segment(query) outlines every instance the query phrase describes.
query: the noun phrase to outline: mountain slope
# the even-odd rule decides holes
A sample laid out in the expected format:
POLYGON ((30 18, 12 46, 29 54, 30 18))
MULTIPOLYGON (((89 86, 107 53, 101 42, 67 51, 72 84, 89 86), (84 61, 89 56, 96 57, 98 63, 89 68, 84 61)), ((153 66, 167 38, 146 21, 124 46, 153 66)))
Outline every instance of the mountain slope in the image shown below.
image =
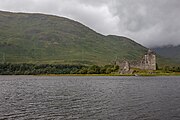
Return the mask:
POLYGON ((0 11, 0 62, 12 62, 16 63, 20 62, 41 63, 69 63, 98 64, 108 64, 116 59, 124 59, 122 58, 131 59, 137 59, 141 58, 143 54, 148 50, 139 44, 129 39, 124 37, 114 36, 104 36, 77 22, 66 18, 49 15, 39 14, 16 13, 4 12, 0 11))
POLYGON ((167 58, 178 59, 180 60, 180 45, 178 46, 166 46, 154 48, 152 49, 155 51, 160 55, 167 58))

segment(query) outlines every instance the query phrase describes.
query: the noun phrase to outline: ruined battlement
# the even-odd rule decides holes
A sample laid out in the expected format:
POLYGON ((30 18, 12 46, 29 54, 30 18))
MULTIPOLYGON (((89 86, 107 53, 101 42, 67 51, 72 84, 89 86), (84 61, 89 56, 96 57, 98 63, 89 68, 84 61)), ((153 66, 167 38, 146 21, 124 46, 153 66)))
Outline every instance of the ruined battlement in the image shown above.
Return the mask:
POLYGON ((144 56, 141 62, 141 66, 142 68, 140 69, 151 70, 156 70, 156 55, 150 50, 147 51, 149 52, 145 55, 144 56))
POLYGON ((125 60, 123 61, 118 64, 119 65, 121 69, 120 68, 120 73, 129 73, 127 72, 131 70, 131 68, 138 68, 144 70, 156 70, 156 56, 154 52, 150 50, 148 50, 148 52, 144 55, 140 61, 130 61, 132 62, 125 60))

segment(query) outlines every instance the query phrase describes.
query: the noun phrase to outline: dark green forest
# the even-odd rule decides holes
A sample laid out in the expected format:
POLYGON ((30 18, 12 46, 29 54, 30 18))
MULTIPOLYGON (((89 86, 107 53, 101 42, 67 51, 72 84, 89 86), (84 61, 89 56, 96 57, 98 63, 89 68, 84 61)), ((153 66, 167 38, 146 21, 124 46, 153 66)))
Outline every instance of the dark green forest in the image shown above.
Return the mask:
POLYGON ((28 64, 24 63, 22 64, 18 64, 4 63, 2 64, 1 62, 0 67, 0 75, 32 75, 49 74, 109 74, 113 72, 118 72, 119 68, 118 66, 110 65, 100 66, 94 65, 90 66, 76 65, 63 65, 57 64, 59 65, 47 64, 28 64))
MULTIPOLYGON (((24 63, 20 64, 4 63, 0 63, 0 75, 33 75, 50 74, 109 74, 118 73, 119 69, 120 69, 119 66, 113 65, 107 65, 101 66, 95 65, 87 66, 83 65, 79 65, 57 64, 28 64, 24 63)), ((165 73, 178 72, 180 72, 180 67, 174 67, 166 66, 157 69, 165 73)))

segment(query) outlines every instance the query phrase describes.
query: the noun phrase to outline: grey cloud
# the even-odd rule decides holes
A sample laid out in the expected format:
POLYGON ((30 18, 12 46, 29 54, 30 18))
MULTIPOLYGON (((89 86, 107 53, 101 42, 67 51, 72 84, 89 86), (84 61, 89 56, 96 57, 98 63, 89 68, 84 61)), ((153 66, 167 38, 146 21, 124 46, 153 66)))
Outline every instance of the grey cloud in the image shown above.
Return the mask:
POLYGON ((175 45, 180 45, 180 17, 179 13, 180 9, 180 0, 12 0, 0 0, 0 9, 2 10, 26 12, 37 12, 57 15, 67 17, 78 21, 105 35, 112 34, 124 36, 129 37, 142 44, 148 47, 166 45, 170 44, 175 45))
POLYGON ((149 1, 141 0, 133 0, 135 1, 129 0, 124 1, 122 0, 117 0, 116 4, 110 9, 113 9, 113 14, 118 16, 121 20, 121 22, 119 22, 119 26, 124 26, 120 28, 122 32, 119 34, 121 34, 132 37, 133 38, 138 42, 142 44, 150 47, 155 46, 159 46, 171 44, 175 45, 180 44, 180 35, 179 37, 180 31, 179 33, 180 27, 180 23, 177 21, 180 21, 180 16, 178 12, 180 11, 180 1, 176 0, 168 1, 170 0, 147 0, 149 1))
POLYGON ((95 0, 97 1, 93 0, 76 0, 79 1, 81 3, 88 5, 97 6, 108 5, 110 2, 110 0, 95 0))

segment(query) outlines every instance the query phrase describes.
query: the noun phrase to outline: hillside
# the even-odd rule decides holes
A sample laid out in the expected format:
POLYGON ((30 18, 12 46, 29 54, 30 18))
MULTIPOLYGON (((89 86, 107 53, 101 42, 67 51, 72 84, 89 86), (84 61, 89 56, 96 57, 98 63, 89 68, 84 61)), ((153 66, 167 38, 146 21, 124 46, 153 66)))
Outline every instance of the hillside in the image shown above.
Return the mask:
POLYGON ((75 63, 88 64, 108 64, 117 59, 140 59, 147 49, 141 45, 125 37, 113 36, 105 36, 100 34, 85 26, 80 23, 66 18, 49 15, 40 14, 14 13, 0 11, 0 62, 5 62, 20 63, 24 62, 29 63, 67 63, 71 64, 75 63))
POLYGON ((154 48, 152 49, 155 51, 160 55, 167 58, 178 59, 180 60, 180 45, 176 46, 166 46, 154 48))

